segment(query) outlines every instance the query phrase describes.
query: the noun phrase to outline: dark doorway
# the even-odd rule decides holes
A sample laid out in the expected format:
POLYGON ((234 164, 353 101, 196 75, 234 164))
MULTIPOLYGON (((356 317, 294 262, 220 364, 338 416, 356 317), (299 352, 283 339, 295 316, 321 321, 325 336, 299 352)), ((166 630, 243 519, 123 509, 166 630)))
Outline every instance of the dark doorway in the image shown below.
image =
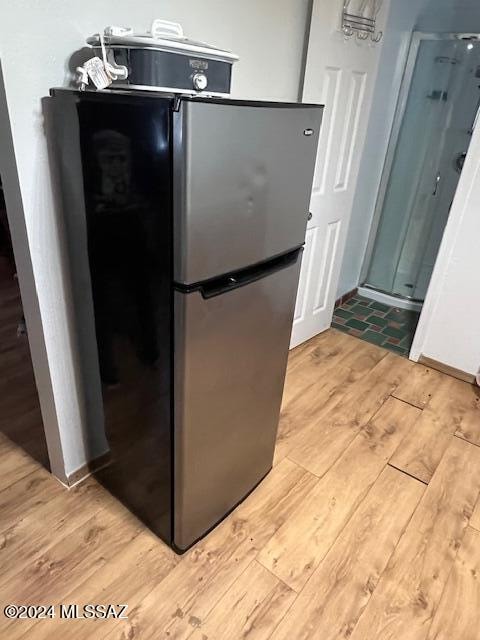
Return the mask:
POLYGON ((25 473, 34 469, 18 452, 19 447, 42 466, 49 469, 49 460, 38 396, 34 375, 18 280, 3 191, 0 177, 0 450, 3 460, 10 460, 12 464, 8 463, 0 465, 0 489, 11 483, 12 478, 22 474, 18 466, 25 467, 25 473))

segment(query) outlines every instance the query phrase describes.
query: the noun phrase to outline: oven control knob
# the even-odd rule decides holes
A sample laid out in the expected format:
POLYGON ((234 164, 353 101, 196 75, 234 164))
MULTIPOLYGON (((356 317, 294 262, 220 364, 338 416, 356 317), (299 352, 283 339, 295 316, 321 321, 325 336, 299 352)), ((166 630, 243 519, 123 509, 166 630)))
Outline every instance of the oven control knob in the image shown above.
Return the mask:
POLYGON ((199 91, 205 90, 207 86, 208 83, 206 75, 202 73, 195 73, 193 77, 193 84, 195 89, 199 91))

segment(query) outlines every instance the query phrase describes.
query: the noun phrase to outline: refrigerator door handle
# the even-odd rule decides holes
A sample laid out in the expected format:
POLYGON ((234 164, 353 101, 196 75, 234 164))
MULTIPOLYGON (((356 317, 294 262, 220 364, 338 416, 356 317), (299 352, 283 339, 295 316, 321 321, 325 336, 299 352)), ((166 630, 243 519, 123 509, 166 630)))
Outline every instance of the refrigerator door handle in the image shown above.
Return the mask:
POLYGON ((288 267, 297 262, 299 256, 303 250, 303 246, 289 253, 260 264, 228 274, 200 284, 193 288, 199 291, 204 299, 211 298, 252 283, 288 267))

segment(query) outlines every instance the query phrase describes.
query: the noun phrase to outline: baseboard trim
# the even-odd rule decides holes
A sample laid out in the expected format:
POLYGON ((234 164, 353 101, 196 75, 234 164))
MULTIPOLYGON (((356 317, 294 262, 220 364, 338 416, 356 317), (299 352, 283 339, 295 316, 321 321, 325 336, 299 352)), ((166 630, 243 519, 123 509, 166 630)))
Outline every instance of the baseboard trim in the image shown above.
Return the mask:
POLYGON ((461 370, 435 360, 424 355, 420 355, 418 362, 423 365, 439 371, 450 376, 454 377, 463 381, 471 384, 475 383, 475 376, 461 370))
POLYGON ((344 303, 357 294, 358 289, 354 288, 343 295, 335 301, 335 308, 336 308, 344 303))
POLYGON ((91 461, 83 465, 71 474, 67 476, 67 480, 66 485, 69 489, 83 481, 88 477, 103 468, 109 465, 111 461, 111 452, 109 450, 91 461))

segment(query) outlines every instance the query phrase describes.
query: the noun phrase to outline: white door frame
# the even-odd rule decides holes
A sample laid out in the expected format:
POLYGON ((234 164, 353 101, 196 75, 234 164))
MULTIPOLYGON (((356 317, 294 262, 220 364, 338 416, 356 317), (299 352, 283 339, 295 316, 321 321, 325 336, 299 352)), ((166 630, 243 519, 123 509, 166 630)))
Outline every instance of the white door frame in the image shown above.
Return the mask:
POLYGON ((7 213, 15 259, 23 309, 26 321, 30 351, 36 386, 39 399, 51 471, 62 483, 68 484, 61 441, 57 409, 55 401, 45 340, 42 320, 31 258, 30 249, 17 170, 16 160, 1 66, 0 67, 0 126, 3 133, 0 149, 0 169, 7 213))

